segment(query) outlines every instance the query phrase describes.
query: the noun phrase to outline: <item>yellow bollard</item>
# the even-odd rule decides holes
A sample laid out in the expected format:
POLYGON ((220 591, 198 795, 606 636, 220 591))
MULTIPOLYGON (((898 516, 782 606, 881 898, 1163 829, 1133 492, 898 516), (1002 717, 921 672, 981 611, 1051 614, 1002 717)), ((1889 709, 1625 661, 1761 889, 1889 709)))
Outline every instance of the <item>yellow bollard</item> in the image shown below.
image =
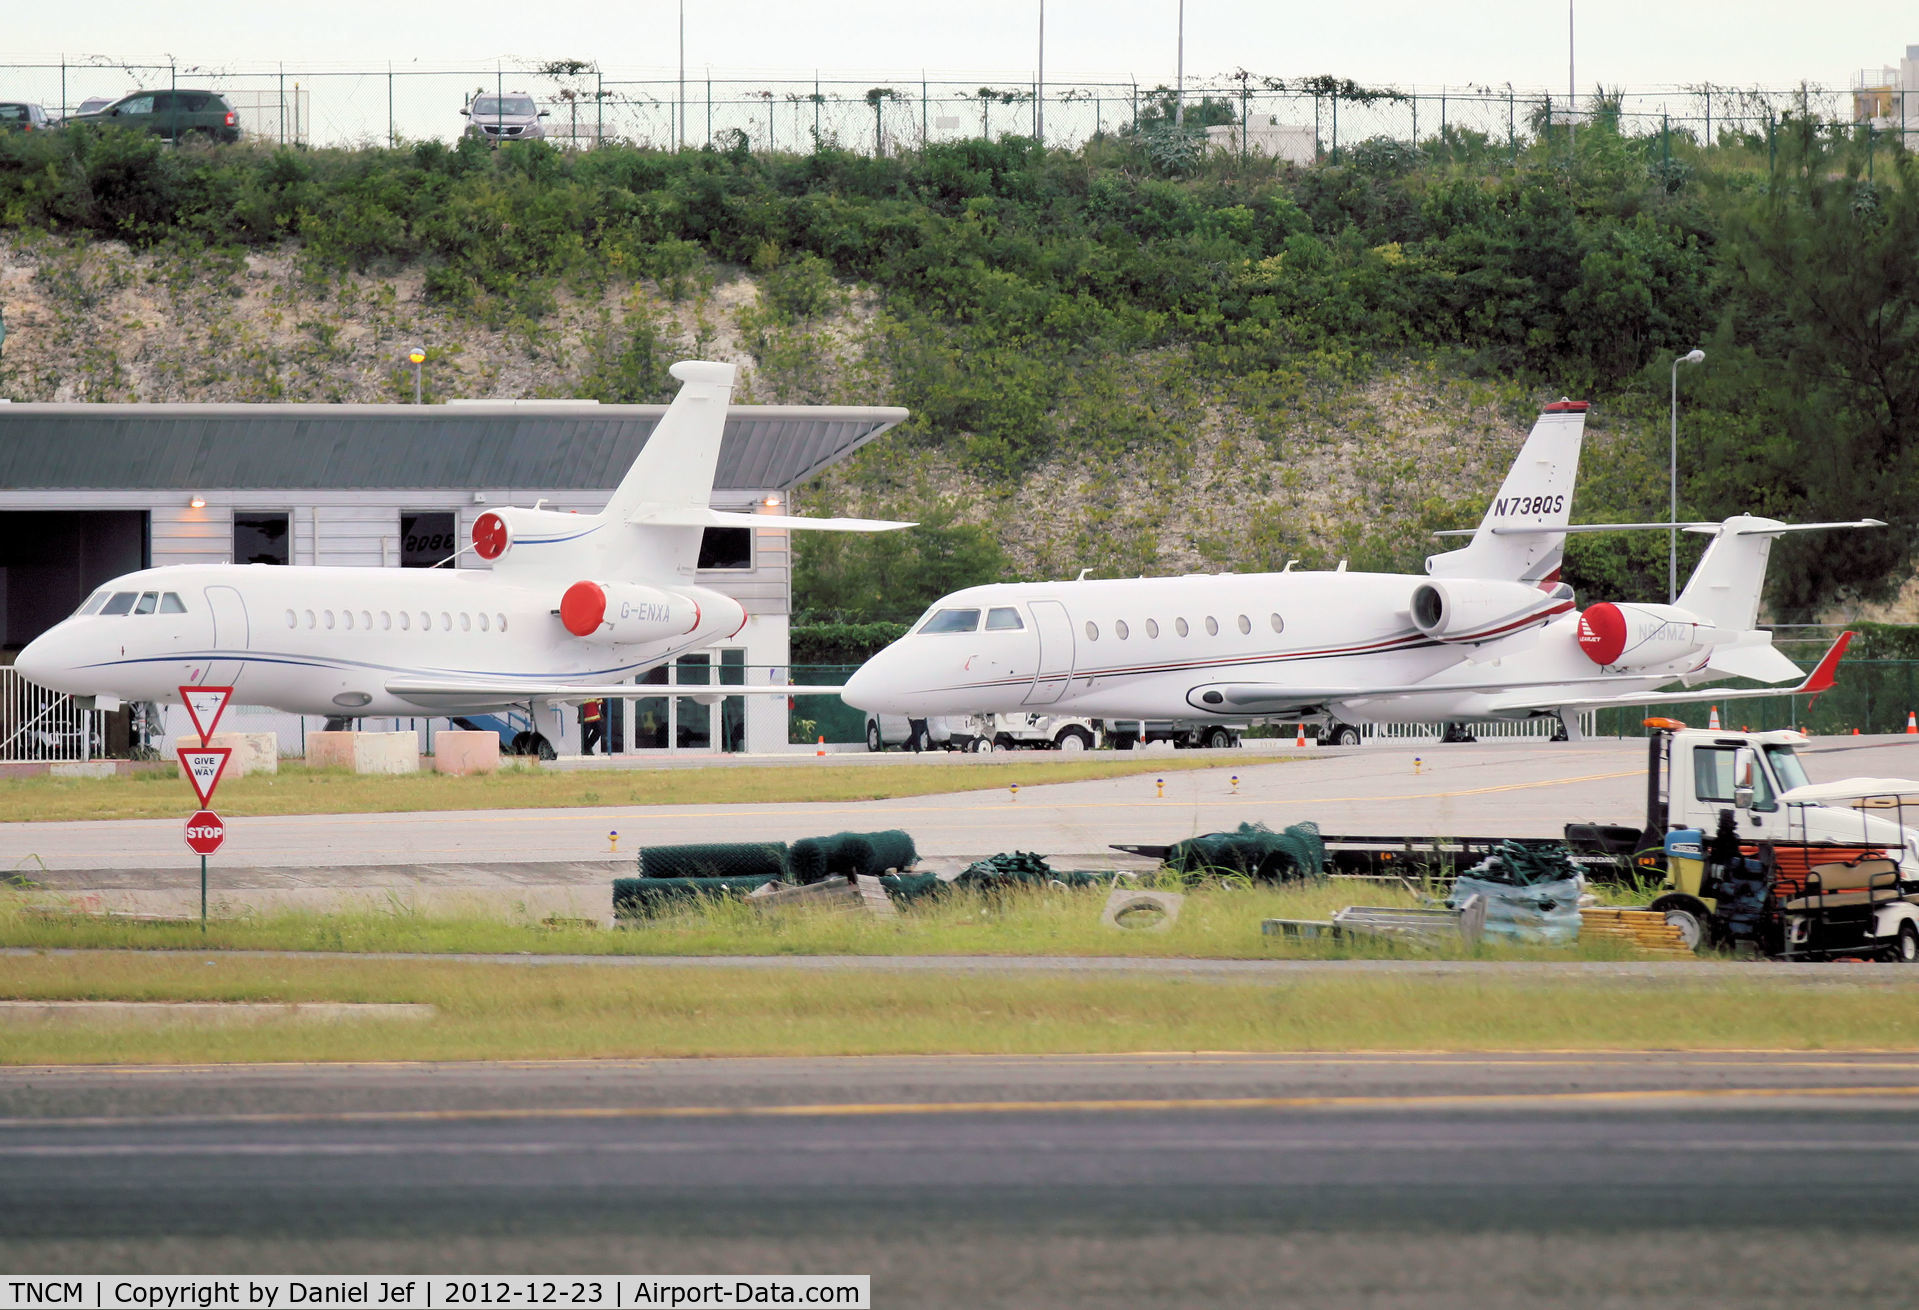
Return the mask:
POLYGON ((1230 780, 1233 794, 1237 796, 1239 789, 1239 784, 1240 780, 1237 775, 1233 775, 1230 780))
POLYGON ((1011 800, 1017 801, 1019 790, 1019 786, 1016 782, 1009 785, 1009 792, 1011 800))
POLYGON ((611 830, 609 834, 610 849, 611 853, 617 854, 618 847, 617 845, 619 837, 617 830, 611 830))
POLYGON ((1157 797, 1163 798, 1164 794, 1164 778, 1156 778, 1157 797))
POLYGON ((1414 765, 1414 772, 1416 776, 1421 775, 1423 760, 1419 757, 1414 757, 1413 763, 1414 765))

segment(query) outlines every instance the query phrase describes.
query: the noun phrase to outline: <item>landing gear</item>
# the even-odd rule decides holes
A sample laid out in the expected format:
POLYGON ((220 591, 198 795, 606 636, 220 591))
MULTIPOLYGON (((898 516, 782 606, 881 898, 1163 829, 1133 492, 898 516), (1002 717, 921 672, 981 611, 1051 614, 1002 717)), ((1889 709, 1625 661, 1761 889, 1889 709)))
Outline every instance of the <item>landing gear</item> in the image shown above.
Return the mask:
POLYGON ((923 753, 931 749, 932 743, 928 726, 925 720, 910 720, 909 747, 914 753, 923 753))
POLYGON ((1203 748, 1213 750, 1230 748, 1233 744, 1231 734, 1223 727, 1216 726, 1206 730, 1201 743, 1203 748))
POLYGON ((866 731, 866 742, 867 750, 871 753, 878 753, 883 751, 884 747, 880 726, 876 719, 868 719, 866 731))
POLYGON ((540 733, 523 731, 514 735, 509 744, 508 751, 510 755, 521 757, 535 757, 544 761, 557 759, 557 753, 551 742, 540 733))
POLYGON ((1331 724, 1322 734, 1322 740, 1331 745, 1343 747, 1360 745, 1360 732, 1355 726, 1348 724, 1331 724))
POLYGON ((1456 744, 1476 742, 1476 736, 1469 731, 1465 725, 1448 721, 1444 728, 1441 741, 1448 744, 1456 744))

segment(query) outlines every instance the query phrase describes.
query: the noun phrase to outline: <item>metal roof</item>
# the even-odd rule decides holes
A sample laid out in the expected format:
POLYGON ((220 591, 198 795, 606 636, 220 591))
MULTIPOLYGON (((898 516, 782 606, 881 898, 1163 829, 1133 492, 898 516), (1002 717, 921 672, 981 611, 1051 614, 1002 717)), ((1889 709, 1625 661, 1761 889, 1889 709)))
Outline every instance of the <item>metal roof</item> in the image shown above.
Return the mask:
MULTIPOLYGON (((449 406, 285 404, 0 404, 0 489, 66 489, 113 490, 493 488, 606 489, 617 485, 665 412, 665 405, 514 404, 481 402, 449 406)), ((889 407, 733 406, 729 413, 714 486, 715 492, 787 490, 804 482, 907 417, 907 410, 889 407)))

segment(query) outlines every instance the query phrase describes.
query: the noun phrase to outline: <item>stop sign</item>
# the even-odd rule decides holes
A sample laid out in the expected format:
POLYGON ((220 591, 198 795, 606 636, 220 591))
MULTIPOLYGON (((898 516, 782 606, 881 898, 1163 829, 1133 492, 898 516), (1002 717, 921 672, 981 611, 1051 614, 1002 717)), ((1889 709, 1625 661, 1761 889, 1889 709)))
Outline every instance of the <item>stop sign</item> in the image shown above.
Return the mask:
POLYGON ((201 855, 208 855, 217 851, 223 842, 225 834, 224 822, 219 815, 209 810, 200 810, 187 820, 185 831, 185 840, 190 849, 201 855))

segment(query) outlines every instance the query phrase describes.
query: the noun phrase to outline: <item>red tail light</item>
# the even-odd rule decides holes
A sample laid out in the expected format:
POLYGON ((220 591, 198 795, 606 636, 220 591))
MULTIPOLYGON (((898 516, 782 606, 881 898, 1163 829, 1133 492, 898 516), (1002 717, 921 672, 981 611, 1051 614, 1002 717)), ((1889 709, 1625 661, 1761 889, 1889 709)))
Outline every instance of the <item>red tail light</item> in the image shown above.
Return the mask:
POLYGON ((235 126, 237 123, 237 114, 233 111, 229 110, 225 115, 224 121, 226 126, 235 126))

